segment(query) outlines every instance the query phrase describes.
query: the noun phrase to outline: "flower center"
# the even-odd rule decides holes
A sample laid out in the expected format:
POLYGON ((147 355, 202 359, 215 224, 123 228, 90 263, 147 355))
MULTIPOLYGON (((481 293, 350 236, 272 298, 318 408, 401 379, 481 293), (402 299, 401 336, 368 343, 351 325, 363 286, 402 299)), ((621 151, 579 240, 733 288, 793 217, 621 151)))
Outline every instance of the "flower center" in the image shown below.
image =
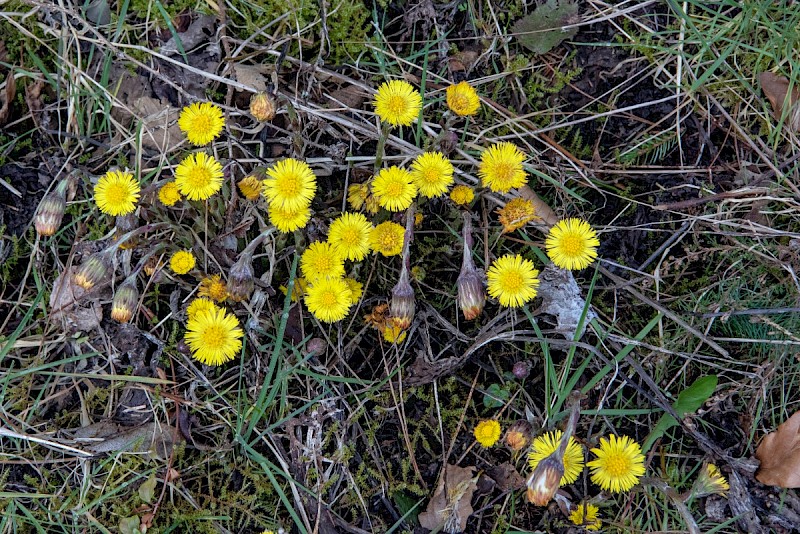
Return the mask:
POLYGON ((386 190, 386 196, 393 197, 398 197, 402 195, 404 187, 402 183, 394 181, 396 182, 391 182, 387 185, 386 190))
POLYGON ((341 238, 343 243, 347 245, 352 246, 356 245, 360 243, 360 234, 355 228, 349 228, 342 232, 341 238))
POLYGON ((322 294, 320 299, 323 306, 330 308, 337 304, 337 297, 335 293, 331 291, 327 291, 322 294))
POLYGON ((212 181, 212 174, 207 168, 200 166, 195 166, 188 172, 188 180, 193 188, 198 188, 207 186, 212 181))
POLYGON ((326 273, 330 271, 332 267, 332 263, 330 259, 326 257, 319 257, 316 262, 316 269, 321 273, 326 273))
POLYGON ((107 188, 106 193, 106 198, 108 203, 113 205, 116 204, 120 204, 126 201, 127 195, 127 189, 124 185, 120 184, 112 184, 107 188))
POLYGON ((204 330, 202 340, 204 345, 212 349, 219 349, 224 345, 226 337, 224 329, 217 325, 210 325, 204 330))
POLYGON ((277 185, 279 190, 282 195, 290 197, 296 196, 299 194, 301 187, 300 181, 296 175, 287 175, 278 181, 277 185))
POLYGON ((387 107, 391 113, 395 115, 399 115, 405 113, 406 109, 406 101, 404 97, 400 96, 392 96, 387 103, 387 107))
POLYGON ((464 95, 460 94, 457 94, 452 97, 452 108, 457 111, 461 111, 467 108, 469 104, 468 98, 464 95))
POLYGON ((192 129, 195 131, 204 133, 210 131, 212 126, 212 121, 208 116, 204 115, 199 115, 194 118, 192 125, 192 129))
POLYGON ((520 273, 516 272, 507 272, 503 278, 502 284, 506 291, 514 292, 518 291, 522 288, 523 284, 523 278, 520 273))
POLYGON ((510 181, 513 177, 514 169, 513 165, 506 163, 499 163, 494 166, 493 173, 499 181, 505 182, 510 181))
POLYGON ((565 255, 573 256, 577 256, 582 254, 582 243, 581 239, 575 236, 564 236, 561 241, 560 247, 563 251, 565 255))
POLYGON ((433 168, 429 168, 423 171, 423 178, 426 183, 433 184, 438 182, 440 174, 437 169, 433 168))
POLYGON ((616 455, 607 457, 605 461, 605 469, 609 476, 617 478, 626 474, 630 469, 628 462, 625 458, 616 455))

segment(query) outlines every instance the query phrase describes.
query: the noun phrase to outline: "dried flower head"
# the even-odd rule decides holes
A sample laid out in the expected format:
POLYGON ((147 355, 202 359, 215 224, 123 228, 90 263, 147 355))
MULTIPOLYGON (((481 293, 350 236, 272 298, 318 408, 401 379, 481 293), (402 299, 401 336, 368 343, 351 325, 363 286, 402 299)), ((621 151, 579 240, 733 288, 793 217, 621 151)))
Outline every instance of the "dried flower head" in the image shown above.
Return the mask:
POLYGON ((192 357, 204 364, 214 366, 220 365, 233 359, 237 353, 241 350, 243 333, 235 316, 222 309, 201 311, 187 322, 185 339, 193 353, 192 357))
POLYGON ((529 222, 538 218, 535 213, 535 209, 531 201, 523 198, 515 198, 510 201, 503 207, 496 210, 499 217, 499 221, 503 226, 502 234, 510 233, 524 226, 529 222))
POLYGON ((514 422, 506 431, 504 440, 507 447, 513 451, 517 452, 525 448, 531 442, 532 426, 528 421, 520 419, 514 422))
POLYGON ((467 81, 462 81, 457 84, 450 85, 446 91, 446 99, 448 107, 455 113, 460 116, 468 116, 476 114, 480 106, 480 100, 476 91, 467 81))
POLYGON ((257 121, 262 122, 269 121, 273 119, 275 115, 276 109, 275 103, 267 93, 261 92, 252 95, 250 100, 249 109, 251 114, 257 121))
POLYGON ((203 153, 197 153, 188 155, 175 169, 175 181, 183 195, 192 200, 205 200, 219 192, 222 186, 223 173, 221 164, 211 155, 203 153))
POLYGON ((158 195, 159 201, 164 205, 170 207, 174 205, 182 199, 180 189, 175 181, 170 181, 159 188, 158 195))
POLYGON ((525 155, 513 144, 509 142, 501 142, 493 145, 482 152, 478 173, 484 185, 494 192, 507 192, 514 188, 518 188, 527 183, 527 176, 523 166, 525 155))
POLYGON ((229 296, 226 283, 219 274, 204 277, 201 281, 197 293, 199 297, 205 297, 209 298, 215 302, 224 302, 229 296))
POLYGON ((597 256, 596 249, 600 244, 595 231, 586 221, 575 218, 560 221, 550 229, 545 243, 548 256, 555 265, 561 268, 573 270, 579 270, 585 268, 593 262, 597 256))
POLYGON ((417 188, 414 184, 410 172, 396 166, 392 166, 387 168, 382 169, 373 179, 371 189, 381 207, 383 207, 390 211, 401 211, 406 209, 410 206, 417 194, 417 188))
POLYGON ((474 199, 474 193, 473 189, 465 185, 456 185, 451 191, 450 195, 450 199, 457 205, 461 206, 465 206, 471 203, 474 199))
POLYGON ((228 295, 234 302, 239 302, 249 298, 253 291, 255 286, 255 281, 254 270, 252 264, 252 255, 243 253, 234 265, 230 268, 228 276, 228 281, 226 285, 228 295))
POLYGON ((462 228, 464 243, 461 271, 457 280, 458 298, 458 304, 466 320, 473 320, 480 315, 484 307, 486 299, 486 292, 484 287, 485 277, 476 267, 472 255, 472 237, 471 233, 472 223, 469 213, 464 215, 464 224, 462 228))
POLYGON ((182 275, 187 273, 195 267, 196 261, 194 256, 190 250, 182 250, 174 253, 170 260, 170 268, 177 274, 182 275))
POLYGON ((263 194, 269 201, 271 206, 277 206, 285 210, 296 211, 308 207, 316 192, 317 183, 315 175, 306 162, 291 158, 287 158, 276 163, 267 169, 267 177, 263 182, 263 194))
POLYGON ((140 195, 140 184, 131 173, 118 171, 109 171, 99 179, 97 184, 94 189, 94 195, 95 201, 99 208, 102 212, 114 216, 125 215, 133 212, 140 195))
POLYGON ((437 197, 446 193, 453 181, 454 168, 450 161, 441 152, 426 152, 416 157, 411 166, 411 176, 414 183, 422 196, 429 198, 437 197))
POLYGON ((201 146, 209 143, 219 136, 224 126, 224 121, 222 110, 217 106, 208 102, 195 103, 183 108, 178 121, 178 126, 187 136, 190 143, 196 146, 201 146))
POLYGON ((487 448, 491 447, 500 439, 501 433, 501 428, 500 423, 496 420, 493 419, 489 420, 483 420, 478 423, 474 430, 474 434, 475 438, 483 447, 487 448))
POLYGON ((392 290, 392 295, 390 303, 390 314, 395 324, 402 329, 408 329, 412 323, 415 311, 415 299, 413 287, 410 284, 408 271, 404 263, 401 273, 400 278, 392 290))
POLYGON ((136 287, 135 280, 129 280, 119 286, 114 294, 112 305, 111 318, 116 321, 122 323, 126 323, 130 321, 135 313, 138 303, 139 297, 139 293, 136 287))
POLYGON ((416 120, 422 107, 422 98, 419 92, 408 82, 401 80, 393 80, 384 83, 378 88, 374 103, 376 113, 380 120, 394 126, 408 126, 416 120))
POLYGON ((559 482, 563 476, 564 472, 564 466, 560 459, 558 459, 554 453, 539 462, 527 481, 527 490, 526 494, 529 501, 533 504, 539 506, 546 506, 554 496, 559 487, 559 482))

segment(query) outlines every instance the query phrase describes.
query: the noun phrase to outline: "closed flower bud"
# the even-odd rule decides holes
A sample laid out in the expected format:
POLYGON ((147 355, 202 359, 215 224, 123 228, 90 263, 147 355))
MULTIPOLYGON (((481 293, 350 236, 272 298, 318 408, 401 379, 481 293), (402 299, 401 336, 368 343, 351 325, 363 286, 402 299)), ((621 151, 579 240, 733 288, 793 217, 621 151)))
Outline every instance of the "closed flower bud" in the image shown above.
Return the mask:
POLYGON ((59 229, 66 209, 66 188, 69 180, 62 180, 55 189, 46 195, 39 204, 34 221, 34 223, 37 233, 42 236, 51 236, 59 229))
POLYGON ((516 452, 521 450, 528 446, 531 440, 532 430, 531 424, 527 421, 523 420, 518 420, 506 431, 505 438, 505 443, 507 447, 516 452))
POLYGON ((531 367, 531 363, 528 361, 518 361, 513 365, 512 372, 515 377, 519 379, 524 379, 528 377, 530 373, 531 367))
POLYGON ((262 183, 267 176, 263 167, 256 167, 253 171, 238 182, 239 189, 246 199, 252 201, 258 200, 262 193, 263 184, 262 183))
POLYGON ((253 117, 260 122, 269 121, 274 118, 276 109, 274 102, 268 94, 263 92, 252 95, 250 102, 250 112, 253 117))
POLYGON ((254 271, 252 265, 252 255, 243 253, 235 264, 230 269, 228 278, 227 287, 228 297, 237 302, 244 300, 250 297, 254 289, 254 271))
POLYGON ((457 280, 458 296, 458 304, 466 320, 473 320, 480 315, 484 307, 486 299, 486 292, 484 286, 484 277, 477 269, 472 258, 471 216, 465 212, 462 232, 464 240, 464 246, 461 271, 457 280))
POLYGON ((110 270, 110 262, 108 256, 103 252, 93 254, 83 262, 74 275, 74 282, 86 290, 88 290, 107 278, 110 270))
POLYGON ((552 499, 559 487, 560 481, 564 473, 564 467, 563 462, 558 459, 557 452, 540 461, 527 481, 527 499, 533 504, 539 506, 546 506, 552 499))
POLYGON ((122 284, 115 293, 112 302, 111 318, 116 321, 123 323, 129 322, 133 316, 138 305, 139 293, 134 280, 130 280, 122 284))
POLYGON ((410 284, 408 269, 404 261, 399 280, 392 290, 392 296, 390 304, 390 315, 394 325, 404 330, 409 328, 413 319, 415 311, 415 299, 413 287, 410 284))

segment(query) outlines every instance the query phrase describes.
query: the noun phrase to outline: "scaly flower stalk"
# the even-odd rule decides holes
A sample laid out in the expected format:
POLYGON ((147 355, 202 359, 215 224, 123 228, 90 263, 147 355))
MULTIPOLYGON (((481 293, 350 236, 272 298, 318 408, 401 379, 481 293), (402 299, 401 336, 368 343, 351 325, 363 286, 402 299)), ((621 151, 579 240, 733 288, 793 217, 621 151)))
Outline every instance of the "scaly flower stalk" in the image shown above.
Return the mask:
POLYGON ((245 299, 249 298, 254 289, 255 281, 254 270, 252 264, 252 258, 257 246, 263 242, 263 240, 273 232, 274 228, 269 228, 254 239, 247 245, 229 271, 227 287, 228 295, 234 301, 239 302, 245 299))
POLYGON ((413 204, 408 209, 406 215, 406 224, 402 254, 402 260, 400 276, 398 281, 392 291, 392 296, 390 306, 390 315, 394 324, 401 329, 405 329, 409 328, 413 319, 415 310, 415 303, 414 290, 410 283, 410 244, 413 239, 413 234, 415 205, 413 204))
POLYGON ((461 270, 457 280, 458 294, 458 304, 466 320, 473 320, 480 315, 485 305, 486 297, 484 282, 484 275, 476 267, 472 258, 472 250, 473 244, 471 215, 467 212, 463 212, 463 221, 462 234, 464 241, 464 245, 461 270))

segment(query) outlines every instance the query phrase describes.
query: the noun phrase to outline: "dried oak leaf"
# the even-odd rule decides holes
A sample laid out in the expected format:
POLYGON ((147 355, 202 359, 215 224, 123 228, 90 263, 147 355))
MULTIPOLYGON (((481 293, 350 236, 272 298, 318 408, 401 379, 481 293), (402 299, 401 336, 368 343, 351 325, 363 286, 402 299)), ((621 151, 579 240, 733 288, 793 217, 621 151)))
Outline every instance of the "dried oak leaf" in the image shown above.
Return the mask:
POLYGON ((578 5, 568 0, 548 0, 545 4, 539 5, 534 12, 516 21, 512 30, 520 44, 537 55, 543 55, 557 46, 563 41, 575 37, 578 28, 571 25, 578 21, 578 5))
POLYGON ((755 478, 763 484, 786 488, 800 488, 800 410, 773 431, 765 436, 755 452, 755 456, 761 463, 759 470, 755 473, 755 478))
POLYGON ((795 131, 800 131, 800 106, 795 105, 800 99, 800 91, 796 83, 788 100, 790 82, 788 78, 769 72, 764 72, 759 75, 759 80, 762 90, 769 101, 773 109, 773 115, 779 121, 783 115, 785 106, 789 107, 786 118, 786 123, 795 131))
POLYGON ((436 489, 425 511, 420 514, 418 518, 421 526, 431 531, 439 529, 449 534, 453 534, 464 531, 469 517, 473 511, 471 500, 476 487, 477 477, 473 477, 474 467, 461 468, 455 465, 447 464, 436 489))

